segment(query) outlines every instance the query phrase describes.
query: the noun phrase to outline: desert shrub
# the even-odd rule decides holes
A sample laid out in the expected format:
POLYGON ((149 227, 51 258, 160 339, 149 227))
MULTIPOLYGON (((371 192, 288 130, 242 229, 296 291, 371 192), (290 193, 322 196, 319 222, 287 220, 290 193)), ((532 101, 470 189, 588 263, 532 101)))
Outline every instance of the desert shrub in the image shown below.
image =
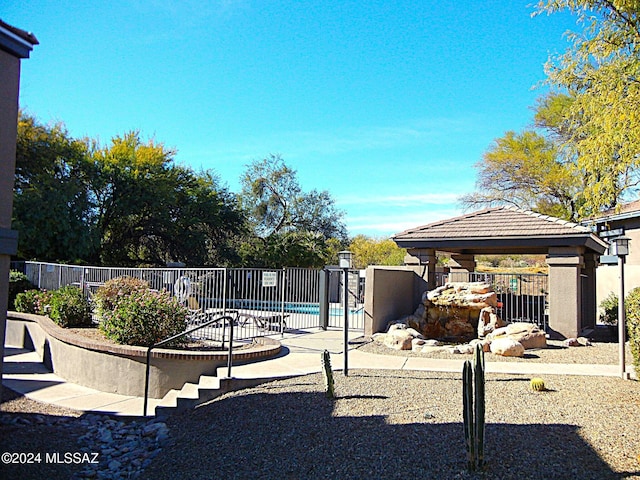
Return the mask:
POLYGON ((166 291, 158 292, 147 289, 135 291, 119 297, 112 312, 105 320, 100 323, 100 328, 107 337, 121 344, 149 346, 159 341, 184 331, 186 325, 187 309, 179 304, 177 300, 166 291))
POLYGON ((149 289, 149 285, 146 281, 127 276, 123 276, 109 280, 102 286, 98 288, 92 299, 95 306, 95 312, 100 323, 108 320, 119 301, 124 298, 135 292, 145 291, 149 289))
POLYGON ((34 314, 40 314, 39 305, 39 301, 40 291, 32 289, 17 294, 14 303, 16 311, 18 312, 34 314))
POLYGON ((90 325, 92 321, 91 316, 91 311, 89 303, 84 296, 82 290, 74 286, 66 286, 52 292, 50 302, 50 307, 49 317, 60 326, 65 327, 73 327, 90 325))
POLYGON ((50 311, 52 292, 44 290, 33 289, 17 294, 14 303, 17 312, 43 315, 48 315, 50 311))
POLYGON ((8 309, 15 309, 15 299, 18 294, 34 288, 34 285, 31 283, 26 275, 20 272, 15 270, 11 270, 10 273, 8 293, 8 309))
POLYGON ((600 321, 605 324, 610 325, 617 325, 618 321, 618 306, 619 301, 618 296, 614 292, 610 292, 610 294, 600 303, 599 308, 600 308, 599 315, 600 321))
POLYGON ((634 364, 637 376, 640 378, 640 286, 632 290, 627 296, 625 302, 625 306, 627 333, 634 362, 634 364))

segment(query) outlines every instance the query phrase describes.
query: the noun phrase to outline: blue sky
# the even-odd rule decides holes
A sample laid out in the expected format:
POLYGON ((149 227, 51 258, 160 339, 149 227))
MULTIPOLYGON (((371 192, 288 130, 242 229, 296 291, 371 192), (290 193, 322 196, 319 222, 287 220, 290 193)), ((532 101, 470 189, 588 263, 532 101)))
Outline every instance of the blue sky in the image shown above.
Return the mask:
POLYGON ((493 140, 508 130, 519 130, 530 124, 535 99, 543 93, 544 65, 549 56, 566 50, 565 31, 576 29, 575 18, 564 14, 531 18, 531 1, 278 1, 274 0, 152 1, 4 0, 0 3, 0 19, 36 34, 40 43, 22 65, 20 106, 46 122, 63 121, 72 136, 99 138, 103 143, 132 129, 178 150, 175 162, 214 171, 232 191, 239 191, 239 177, 249 162, 277 153, 296 170, 303 189, 328 190, 344 212, 350 235, 389 236, 405 229, 463 213, 456 199, 474 190, 476 171, 473 167, 493 140))

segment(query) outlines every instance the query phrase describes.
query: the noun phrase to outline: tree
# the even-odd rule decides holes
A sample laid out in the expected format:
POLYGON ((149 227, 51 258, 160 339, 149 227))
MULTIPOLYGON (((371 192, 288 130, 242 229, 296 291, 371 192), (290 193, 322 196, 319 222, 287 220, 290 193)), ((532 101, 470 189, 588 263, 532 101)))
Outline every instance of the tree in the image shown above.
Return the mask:
POLYGON ((392 239, 377 239, 368 237, 364 235, 358 235, 352 239, 348 249, 354 254, 354 268, 361 269, 365 268, 370 265, 385 265, 392 266, 403 265, 406 253, 406 249, 399 248, 392 239))
POLYGON ((101 240, 100 260, 102 264, 133 265, 161 265, 177 261, 195 265, 225 265, 237 261, 233 243, 244 227, 244 219, 237 207, 235 197, 218 185, 216 177, 206 172, 198 175, 188 168, 174 165, 173 160, 175 151, 151 140, 144 144, 138 132, 129 132, 123 136, 114 137, 108 147, 94 147, 93 158, 96 168, 100 173, 92 191, 96 206, 97 226, 101 240))
POLYGON ((55 261, 73 262, 92 257, 98 249, 98 241, 93 228, 92 204, 88 192, 88 186, 93 180, 94 173, 89 158, 87 143, 70 137, 63 124, 43 125, 34 116, 19 112, 13 216, 12 220, 13 228, 19 231, 18 257, 22 258, 55 261))
POLYGON ((575 156, 579 169, 585 174, 584 202, 580 209, 582 216, 589 216, 616 205, 637 186, 640 179, 638 174, 640 146, 640 7, 637 1, 623 0, 545 0, 538 3, 537 14, 550 13, 567 10, 576 15, 583 28, 582 32, 568 34, 572 46, 564 54, 547 62, 548 83, 566 90, 573 99, 567 111, 565 120, 567 141, 563 145, 575 156))
POLYGON ((477 192, 462 197, 462 203, 467 206, 510 204, 523 209, 536 211, 574 221, 578 219, 578 195, 581 189, 580 176, 575 174, 572 164, 562 162, 559 150, 554 142, 532 130, 526 130, 521 133, 507 132, 504 137, 495 140, 494 144, 485 153, 481 162, 477 163, 478 177, 476 184, 477 192))
POLYGON ((319 233, 326 238, 337 238, 346 239, 346 228, 342 220, 344 213, 336 208, 334 200, 328 192, 313 190, 308 193, 303 192, 299 184, 296 171, 289 167, 279 155, 271 155, 266 158, 252 162, 247 168, 241 179, 242 190, 240 196, 241 203, 248 216, 256 234, 264 239, 275 232, 302 230, 319 233))
POLYGON ((254 236, 245 241, 241 249, 241 253, 244 263, 268 267, 293 266, 319 267, 327 264, 335 253, 335 244, 346 242, 346 228, 342 220, 343 212, 337 209, 334 201, 328 191, 311 190, 307 193, 303 191, 298 181, 296 171, 287 165, 279 155, 271 155, 266 158, 252 162, 247 168, 241 179, 242 190, 240 194, 240 204, 248 219, 254 236))

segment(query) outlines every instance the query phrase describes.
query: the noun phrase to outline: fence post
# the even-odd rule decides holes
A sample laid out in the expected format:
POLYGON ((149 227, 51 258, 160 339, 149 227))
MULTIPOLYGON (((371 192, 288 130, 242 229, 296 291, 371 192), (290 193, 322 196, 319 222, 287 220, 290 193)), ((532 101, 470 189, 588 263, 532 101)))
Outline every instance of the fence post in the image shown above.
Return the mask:
POLYGON ((319 301, 320 329, 327 330, 329 322, 329 284, 330 272, 325 268, 320 271, 319 294, 319 301))
POLYGON ((348 336, 349 328, 348 324, 349 316, 349 311, 348 296, 349 292, 348 283, 349 268, 345 267, 343 270, 343 302, 344 324, 344 375, 348 377, 348 336))
POLYGON ((280 332, 283 337, 284 335, 284 322, 285 300, 286 288, 287 272, 287 268, 283 266, 282 275, 281 298, 281 312, 280 332))

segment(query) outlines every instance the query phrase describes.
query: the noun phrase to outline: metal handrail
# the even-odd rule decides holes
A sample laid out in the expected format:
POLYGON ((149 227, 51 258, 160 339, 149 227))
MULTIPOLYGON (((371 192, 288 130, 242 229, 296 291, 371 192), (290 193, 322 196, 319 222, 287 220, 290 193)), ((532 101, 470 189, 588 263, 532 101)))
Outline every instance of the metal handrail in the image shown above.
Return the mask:
POLYGON ((150 369, 150 365, 151 351, 152 349, 169 343, 180 338, 200 329, 221 321, 227 321, 230 327, 229 334, 230 334, 228 350, 227 372, 227 376, 231 377, 233 345, 233 327, 236 319, 228 315, 224 315, 210 320, 202 324, 156 343, 147 348, 146 357, 145 388, 144 394, 143 417, 147 417, 148 398, 150 369))

